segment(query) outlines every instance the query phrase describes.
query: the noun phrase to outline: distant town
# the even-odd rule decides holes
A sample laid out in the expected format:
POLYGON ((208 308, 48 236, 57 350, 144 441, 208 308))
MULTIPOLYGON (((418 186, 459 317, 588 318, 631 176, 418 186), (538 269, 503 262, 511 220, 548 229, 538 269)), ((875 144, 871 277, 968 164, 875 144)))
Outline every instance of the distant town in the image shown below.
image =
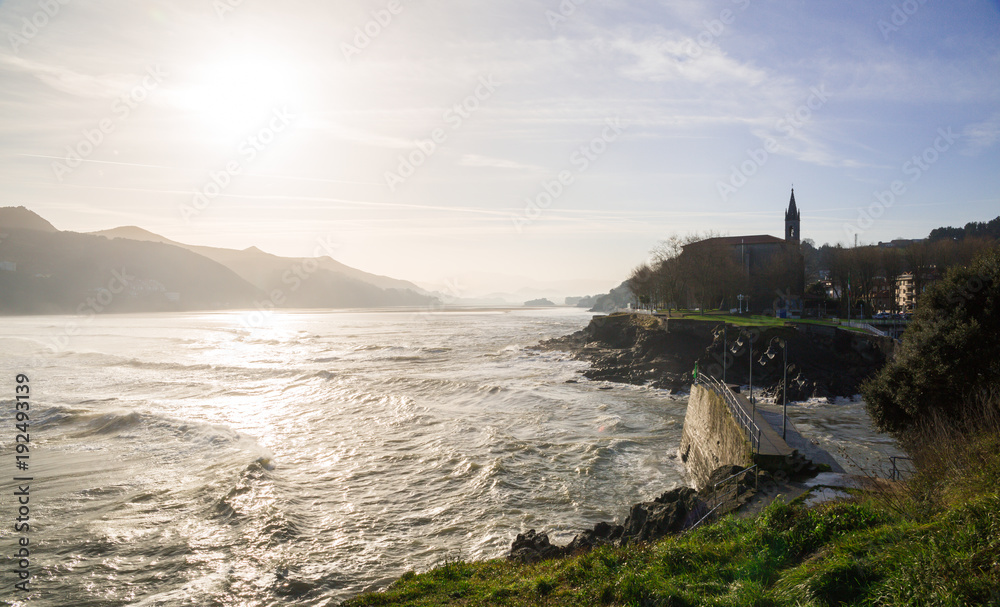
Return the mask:
POLYGON ((879 320, 903 319, 914 312, 928 286, 941 278, 950 267, 967 265, 977 254, 1000 241, 1000 216, 987 222, 968 223, 965 227, 939 227, 921 239, 901 239, 860 246, 824 245, 817 247, 814 241, 801 238, 801 215, 793 188, 784 219, 784 238, 762 235, 721 236, 714 234, 670 237, 654 251, 654 261, 635 267, 626 284, 638 309, 671 311, 680 309, 766 315, 781 318, 865 318, 879 320))

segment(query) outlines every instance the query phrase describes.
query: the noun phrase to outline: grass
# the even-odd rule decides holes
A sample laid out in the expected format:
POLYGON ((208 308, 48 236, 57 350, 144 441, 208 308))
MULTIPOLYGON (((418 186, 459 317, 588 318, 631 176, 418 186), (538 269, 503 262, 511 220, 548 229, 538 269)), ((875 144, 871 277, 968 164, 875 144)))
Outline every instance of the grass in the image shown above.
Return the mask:
POLYGON ((925 456, 948 460, 923 468, 910 483, 860 495, 851 500, 809 508, 776 500, 755 519, 729 517, 685 535, 650 544, 619 548, 603 547, 575 557, 527 565, 498 560, 471 563, 452 562, 424 574, 406 574, 383 592, 363 595, 346 602, 347 607, 374 605, 499 605, 758 606, 762 607, 851 605, 920 606, 1000 605, 1000 423, 972 438, 938 433, 925 456))
MULTIPOLYGON (((669 318, 676 319, 697 320, 711 322, 725 322, 734 326, 749 327, 782 327, 794 324, 808 324, 833 327, 859 333, 867 334, 866 330, 848 326, 830 320, 816 319, 784 319, 767 316, 753 315, 735 315, 722 312, 712 311, 703 312, 690 310, 672 310, 669 318)), ((662 310, 657 313, 666 314, 666 310, 662 310)))

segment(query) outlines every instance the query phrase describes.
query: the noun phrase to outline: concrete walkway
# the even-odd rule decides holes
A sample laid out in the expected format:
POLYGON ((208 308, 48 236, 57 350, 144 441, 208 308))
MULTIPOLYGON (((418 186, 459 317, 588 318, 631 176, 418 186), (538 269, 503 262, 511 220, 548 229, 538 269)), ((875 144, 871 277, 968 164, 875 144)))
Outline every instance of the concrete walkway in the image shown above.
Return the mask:
POLYGON ((755 411, 747 398, 743 393, 735 393, 737 403, 742 407, 748 417, 753 413, 754 421, 760 429, 760 443, 759 454, 763 456, 792 457, 795 450, 786 443, 774 429, 771 424, 764 416, 760 406, 755 411))
MULTIPOLYGON (((791 419, 787 420, 785 441, 788 446, 798 451, 815 464, 824 464, 830 467, 830 472, 845 473, 845 469, 835 460, 831 454, 803 436, 794 424, 791 419)), ((782 420, 782 410, 780 405, 757 405, 757 413, 766 419, 779 435, 781 434, 782 420)))

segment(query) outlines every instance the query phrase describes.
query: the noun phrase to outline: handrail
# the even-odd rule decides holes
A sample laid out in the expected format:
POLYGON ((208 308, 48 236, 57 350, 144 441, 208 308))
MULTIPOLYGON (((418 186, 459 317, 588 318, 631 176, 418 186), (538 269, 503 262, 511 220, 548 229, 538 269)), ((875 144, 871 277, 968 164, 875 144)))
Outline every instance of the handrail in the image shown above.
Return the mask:
POLYGON ((730 388, 713 377, 703 374, 698 374, 696 382, 711 390, 723 398, 735 420, 745 432, 754 454, 759 454, 761 430, 752 417, 738 402, 735 395, 730 388))
POLYGON ((887 333, 876 328, 867 322, 856 321, 850 320, 852 321, 841 321, 841 324, 845 324, 850 327, 861 329, 875 335, 883 337, 888 337, 887 333))
POLYGON ((754 465, 738 472, 718 482, 713 485, 713 496, 712 501, 708 504, 711 506, 708 512, 688 529, 695 529, 704 522, 723 506, 731 492, 735 498, 739 493, 739 478, 749 472, 754 472, 755 490, 757 489, 757 481, 759 477, 758 465, 754 465), (724 485, 734 480, 737 479, 733 487, 725 491, 722 495, 722 499, 719 498, 719 488, 724 485))

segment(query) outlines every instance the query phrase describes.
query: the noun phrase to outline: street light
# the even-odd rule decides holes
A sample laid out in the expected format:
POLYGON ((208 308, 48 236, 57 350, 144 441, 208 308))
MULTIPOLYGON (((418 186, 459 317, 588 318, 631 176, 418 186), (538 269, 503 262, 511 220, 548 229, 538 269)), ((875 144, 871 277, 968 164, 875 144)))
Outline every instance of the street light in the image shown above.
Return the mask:
POLYGON ((744 344, 743 338, 745 334, 748 342, 748 357, 749 379, 749 398, 752 406, 753 414, 753 419, 755 419, 755 404, 753 398, 752 373, 752 345, 753 337, 751 333, 741 330, 738 339, 734 342, 734 346, 731 350, 734 355, 744 344))
MULTIPOLYGON (((786 439, 787 411, 787 340, 775 336, 771 341, 765 354, 768 359, 773 359, 777 353, 774 348, 775 342, 779 343, 783 353, 783 380, 782 384, 783 402, 783 410, 782 439, 786 439)), ((766 364, 762 356, 760 363, 762 365, 766 364)))
POLYGON ((743 294, 739 294, 738 296, 739 304, 739 313, 742 314, 743 310, 743 301, 745 296, 743 294))
MULTIPOLYGON (((722 351, 723 365, 723 370, 722 383, 726 385, 726 380, 727 360, 728 356, 726 353, 728 350, 728 338, 727 331, 728 327, 726 323, 723 323, 723 334, 724 342, 722 351)), ((718 335, 717 328, 713 334, 713 338, 717 339, 718 335)))

